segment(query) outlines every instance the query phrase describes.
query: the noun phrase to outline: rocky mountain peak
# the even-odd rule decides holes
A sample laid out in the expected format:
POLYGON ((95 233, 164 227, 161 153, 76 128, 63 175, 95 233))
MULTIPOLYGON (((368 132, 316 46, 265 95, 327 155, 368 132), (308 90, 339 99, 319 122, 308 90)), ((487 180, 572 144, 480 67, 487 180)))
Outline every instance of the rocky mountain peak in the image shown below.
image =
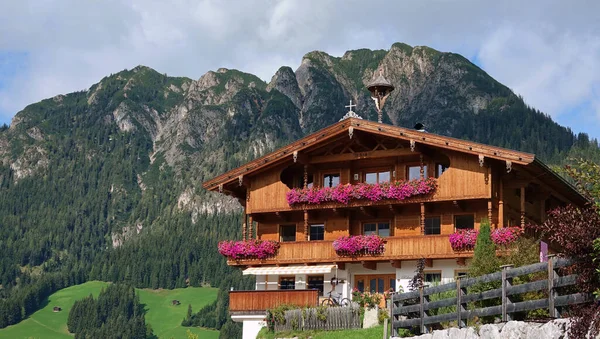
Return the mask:
POLYGON ((289 98, 294 104, 298 109, 302 108, 303 97, 297 82, 296 75, 292 69, 287 66, 283 66, 278 70, 272 78, 266 89, 269 93, 273 88, 277 90, 289 98))

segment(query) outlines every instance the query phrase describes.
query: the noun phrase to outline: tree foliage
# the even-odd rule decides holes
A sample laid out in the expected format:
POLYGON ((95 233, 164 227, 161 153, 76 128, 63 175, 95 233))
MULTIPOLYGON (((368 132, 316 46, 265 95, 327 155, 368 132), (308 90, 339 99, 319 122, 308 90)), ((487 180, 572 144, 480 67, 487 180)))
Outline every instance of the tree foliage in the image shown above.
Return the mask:
POLYGON ((150 328, 146 326, 143 306, 139 301, 139 296, 135 293, 135 289, 131 285, 123 284, 113 284, 103 289, 96 300, 91 295, 75 302, 68 316, 67 325, 69 332, 74 333, 76 338, 111 338, 118 339, 123 338, 140 339, 153 338, 154 336, 150 328))
POLYGON ((496 247, 491 238, 491 233, 490 224, 488 219, 483 219, 481 222, 480 227, 475 246, 473 259, 469 267, 469 276, 475 277, 491 273, 498 271, 500 265, 498 257, 496 255, 496 247))

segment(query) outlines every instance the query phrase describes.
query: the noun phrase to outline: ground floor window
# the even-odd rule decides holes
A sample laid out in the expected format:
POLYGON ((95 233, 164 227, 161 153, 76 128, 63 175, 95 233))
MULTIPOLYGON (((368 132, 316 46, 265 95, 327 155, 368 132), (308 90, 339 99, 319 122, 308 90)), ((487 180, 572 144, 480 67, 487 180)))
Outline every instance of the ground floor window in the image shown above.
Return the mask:
POLYGON ((294 276, 290 276, 288 277, 280 277, 279 280, 279 288, 282 290, 291 290, 295 289, 295 278, 294 276))
POLYGON ((395 274, 386 274, 384 275, 356 275, 354 281, 354 288, 358 289, 361 292, 383 293, 391 289, 396 290, 396 281, 395 274))
POLYGON ((424 274, 424 280, 425 282, 430 284, 435 283, 440 283, 441 281, 441 272, 437 271, 425 271, 424 274))
POLYGON ((323 296, 324 292, 324 277, 325 276, 322 275, 318 276, 309 276, 307 280, 307 288, 310 289, 315 289, 319 291, 319 296, 323 296))

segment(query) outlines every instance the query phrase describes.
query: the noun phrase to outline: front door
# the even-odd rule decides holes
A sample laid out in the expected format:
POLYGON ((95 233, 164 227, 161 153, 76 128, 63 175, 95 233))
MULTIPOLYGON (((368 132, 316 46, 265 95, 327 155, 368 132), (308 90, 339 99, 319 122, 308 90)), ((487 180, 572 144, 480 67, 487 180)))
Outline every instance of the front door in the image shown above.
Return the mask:
POLYGON ((356 275, 354 281, 354 287, 361 292, 381 293, 382 294, 387 291, 391 289, 396 290, 396 283, 395 274, 377 274, 375 275, 356 275))

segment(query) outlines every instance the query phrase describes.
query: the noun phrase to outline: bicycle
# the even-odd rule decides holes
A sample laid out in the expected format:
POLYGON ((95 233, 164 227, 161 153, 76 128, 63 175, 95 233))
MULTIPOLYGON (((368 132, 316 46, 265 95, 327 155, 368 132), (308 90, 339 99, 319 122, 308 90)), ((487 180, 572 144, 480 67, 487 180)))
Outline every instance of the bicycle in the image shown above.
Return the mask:
POLYGON ((328 298, 323 300, 321 304, 322 306, 333 307, 339 307, 337 306, 345 307, 351 305, 351 300, 347 298, 341 298, 341 294, 337 294, 337 297, 332 296, 333 292, 328 293, 329 297, 328 298))

